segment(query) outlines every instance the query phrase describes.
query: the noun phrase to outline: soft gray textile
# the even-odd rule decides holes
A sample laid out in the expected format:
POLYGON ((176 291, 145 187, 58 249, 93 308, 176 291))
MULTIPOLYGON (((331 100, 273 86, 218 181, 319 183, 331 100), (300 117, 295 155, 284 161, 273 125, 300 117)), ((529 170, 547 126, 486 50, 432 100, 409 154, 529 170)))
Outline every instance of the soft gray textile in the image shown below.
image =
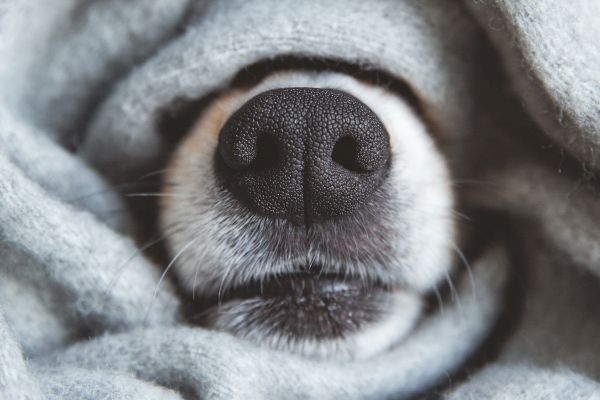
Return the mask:
POLYGON ((405 398, 431 392, 452 399, 595 399, 600 389, 600 318, 596 310, 600 301, 600 206, 596 176, 600 160, 600 3, 596 0, 503 0, 491 1, 387 0, 303 1, 281 0, 231 1, 0 0, 0 399, 177 399, 181 398, 238 399, 310 398, 315 399, 405 398), (131 222, 112 183, 125 182, 153 169, 166 148, 155 126, 157 112, 179 97, 198 98, 226 84, 241 68, 260 60, 288 54, 341 60, 385 71, 408 83, 421 102, 456 173, 456 186, 470 207, 496 212, 510 225, 510 238, 501 234, 470 264, 471 274, 463 274, 452 299, 424 318, 409 337, 382 355, 351 363, 318 362, 263 349, 227 335, 185 325, 179 314, 180 302, 168 278, 161 279, 161 270, 144 257, 129 236, 131 222), (454 380, 454 375, 497 326, 498 317, 510 302, 504 291, 512 269, 513 283, 525 296, 513 314, 514 324, 494 359, 454 380))

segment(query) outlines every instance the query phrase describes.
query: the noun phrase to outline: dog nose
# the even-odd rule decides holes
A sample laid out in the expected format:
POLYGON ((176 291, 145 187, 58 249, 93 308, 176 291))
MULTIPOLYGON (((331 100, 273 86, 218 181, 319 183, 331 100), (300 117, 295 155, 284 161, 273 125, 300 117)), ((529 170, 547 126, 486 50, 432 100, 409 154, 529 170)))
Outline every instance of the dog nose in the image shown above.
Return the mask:
POLYGON ((220 132, 219 143, 218 171, 223 185, 242 203, 255 212, 263 215, 284 218, 296 223, 304 223, 351 214, 371 199, 373 194, 386 178, 390 162, 389 136, 381 121, 369 107, 352 95, 336 89, 310 88, 283 88, 264 92, 252 98, 230 117, 220 132))

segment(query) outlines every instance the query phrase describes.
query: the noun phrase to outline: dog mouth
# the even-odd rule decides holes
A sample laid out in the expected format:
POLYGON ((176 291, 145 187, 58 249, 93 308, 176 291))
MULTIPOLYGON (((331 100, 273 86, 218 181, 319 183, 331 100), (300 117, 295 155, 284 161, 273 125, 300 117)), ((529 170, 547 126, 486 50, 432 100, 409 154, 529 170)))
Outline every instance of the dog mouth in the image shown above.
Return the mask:
POLYGON ((274 275, 226 290, 222 290, 220 294, 209 299, 203 299, 196 304, 201 308, 197 315, 200 324, 213 328, 228 331, 238 336, 261 336, 276 335, 297 340, 320 340, 342 338, 362 330, 367 326, 382 318, 391 303, 394 289, 378 282, 369 282, 359 277, 314 271, 305 271, 279 275, 274 275))

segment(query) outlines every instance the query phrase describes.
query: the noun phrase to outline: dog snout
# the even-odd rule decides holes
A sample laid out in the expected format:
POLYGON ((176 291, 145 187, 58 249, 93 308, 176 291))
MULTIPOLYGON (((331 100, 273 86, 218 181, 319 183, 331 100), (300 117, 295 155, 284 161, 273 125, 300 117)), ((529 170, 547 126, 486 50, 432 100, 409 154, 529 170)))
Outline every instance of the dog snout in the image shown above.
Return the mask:
POLYGON ((266 216, 283 218, 298 224, 351 214, 364 205, 385 180, 390 166, 390 154, 389 135, 376 114, 365 104, 353 96, 341 90, 318 88, 285 88, 266 91, 252 98, 230 117, 220 132, 217 159, 217 169, 223 185, 240 202, 254 212, 266 216))

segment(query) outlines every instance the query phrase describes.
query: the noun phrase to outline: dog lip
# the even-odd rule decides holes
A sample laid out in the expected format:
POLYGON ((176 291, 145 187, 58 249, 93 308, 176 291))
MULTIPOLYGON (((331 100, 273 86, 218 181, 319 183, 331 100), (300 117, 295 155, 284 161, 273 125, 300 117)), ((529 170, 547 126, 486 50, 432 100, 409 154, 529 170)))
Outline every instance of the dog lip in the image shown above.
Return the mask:
POLYGON ((383 285, 375 284, 367 284, 363 281, 354 277, 350 277, 329 273, 307 272, 297 272, 271 277, 229 290, 220 297, 220 301, 223 302, 233 299, 245 299, 259 297, 266 299, 283 297, 304 298, 314 296, 327 295, 332 296, 343 293, 347 294, 353 292, 358 293, 375 289, 383 289, 383 285))
POLYGON ((264 300, 281 299, 293 299, 299 302, 317 299, 354 296, 358 298, 374 292, 390 292, 394 289, 380 282, 369 281, 356 276, 350 276, 333 273, 325 273, 318 271, 302 271, 268 276, 260 280, 254 280, 242 285, 223 290, 219 294, 208 297, 200 297, 193 300, 193 310, 200 311, 199 315, 217 306, 236 300, 260 299, 264 300))
POLYGON ((193 323, 211 328, 224 329, 235 335, 250 336, 265 332, 269 335, 285 337, 292 341, 299 340, 330 340, 339 339, 361 330, 366 326, 373 323, 386 313, 386 309, 390 306, 394 288, 377 282, 370 282, 358 276, 347 276, 340 274, 315 271, 303 271, 277 275, 271 275, 261 281, 257 280, 222 292, 219 296, 194 300, 192 304, 193 323))
POLYGON ((385 286, 376 282, 368 282, 357 277, 331 273, 325 273, 314 271, 303 271, 271 276, 236 287, 224 291, 212 299, 205 299, 204 304, 216 303, 221 304, 233 300, 242 300, 256 298, 268 299, 289 297, 299 299, 317 296, 331 296, 354 293, 358 294, 375 290, 388 290, 385 286))

